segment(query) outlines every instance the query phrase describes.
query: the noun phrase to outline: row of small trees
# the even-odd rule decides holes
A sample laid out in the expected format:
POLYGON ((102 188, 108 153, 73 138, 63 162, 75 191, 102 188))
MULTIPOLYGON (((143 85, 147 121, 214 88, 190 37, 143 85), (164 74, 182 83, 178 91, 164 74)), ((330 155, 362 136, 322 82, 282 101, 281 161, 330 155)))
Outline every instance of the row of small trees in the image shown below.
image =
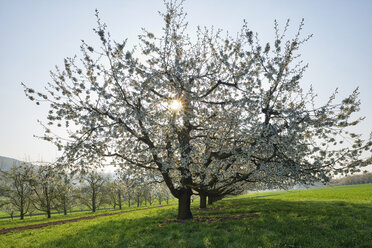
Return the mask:
POLYGON ((338 179, 332 180, 330 184, 331 185, 348 185, 359 184, 363 184, 372 183, 372 173, 363 173, 365 174, 353 175, 349 176, 338 179))
POLYGON ((18 213, 22 220, 26 214, 31 214, 35 211, 44 212, 49 219, 53 210, 58 211, 62 211, 65 215, 75 207, 86 207, 93 212, 104 205, 122 209, 124 205, 130 207, 136 204, 136 206, 147 205, 152 205, 155 200, 160 204, 164 202, 168 203, 171 196, 169 191, 163 184, 149 181, 148 178, 128 176, 123 172, 118 170, 115 176, 107 175, 94 171, 87 172, 83 175, 74 175, 58 170, 52 166, 35 166, 25 163, 21 165, 14 166, 8 171, 0 170, 0 192, 3 197, 0 202, 0 206, 12 217, 18 213))

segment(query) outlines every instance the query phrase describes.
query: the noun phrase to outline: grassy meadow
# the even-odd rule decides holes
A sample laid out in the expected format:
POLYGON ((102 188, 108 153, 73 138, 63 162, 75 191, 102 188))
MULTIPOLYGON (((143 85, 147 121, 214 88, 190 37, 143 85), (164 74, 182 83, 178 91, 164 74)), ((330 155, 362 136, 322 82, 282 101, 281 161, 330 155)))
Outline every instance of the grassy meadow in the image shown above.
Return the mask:
MULTIPOLYGON (((63 212, 54 214, 52 214, 51 218, 47 218, 46 214, 30 216, 26 214, 24 220, 20 220, 19 217, 13 219, 9 218, 4 219, 0 219, 0 230, 4 228, 11 228, 21 226, 31 225, 48 222, 52 222, 65 220, 95 215, 99 215, 109 213, 113 213, 132 210, 145 209, 159 206, 163 206, 167 203, 164 200, 161 205, 157 202, 155 202, 151 205, 143 205, 139 207, 135 205, 128 207, 123 205, 122 210, 118 208, 114 209, 110 208, 111 209, 99 209, 94 213, 85 208, 83 212, 70 212, 66 215, 63 214, 63 212)), ((176 198, 169 200, 169 205, 173 205, 177 204, 176 198)), ((0 216, 8 216, 10 215, 4 212, 0 212, 0 216)), ((82 208, 76 207, 74 210, 79 210, 82 208)), ((109 207, 111 206, 106 206, 109 207)))
MULTIPOLYGON (((0 236, 0 247, 130 247, 282 247, 372 247, 372 184, 344 186, 300 190, 254 193, 226 199, 217 202, 207 210, 199 210, 197 202, 193 203, 194 220, 190 221, 178 222, 175 218, 178 209, 174 205, 161 208, 147 209, 116 215, 109 216, 37 229, 11 232, 0 236)), ((16 220, 1 224, 0 228, 30 223, 16 220)), ((46 221, 45 217, 37 220, 41 222, 46 221)), ((52 218, 52 222, 58 219, 52 218)))

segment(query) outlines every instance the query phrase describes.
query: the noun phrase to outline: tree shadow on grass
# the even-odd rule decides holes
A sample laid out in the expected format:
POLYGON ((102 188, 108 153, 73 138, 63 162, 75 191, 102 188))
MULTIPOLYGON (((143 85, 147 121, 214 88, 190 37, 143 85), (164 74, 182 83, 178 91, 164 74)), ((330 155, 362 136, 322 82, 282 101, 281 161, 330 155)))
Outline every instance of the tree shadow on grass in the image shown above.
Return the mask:
POLYGON ((76 233, 67 235, 61 238, 40 243, 42 247, 178 247, 312 247, 372 247, 372 206, 367 204, 360 204, 344 202, 298 201, 286 201, 275 199, 264 199, 243 199, 223 201, 217 204, 209 211, 202 211, 193 208, 194 217, 193 221, 177 222, 174 217, 176 210, 159 210, 148 216, 128 219, 122 215, 103 220, 97 224, 86 228, 77 229, 76 233))

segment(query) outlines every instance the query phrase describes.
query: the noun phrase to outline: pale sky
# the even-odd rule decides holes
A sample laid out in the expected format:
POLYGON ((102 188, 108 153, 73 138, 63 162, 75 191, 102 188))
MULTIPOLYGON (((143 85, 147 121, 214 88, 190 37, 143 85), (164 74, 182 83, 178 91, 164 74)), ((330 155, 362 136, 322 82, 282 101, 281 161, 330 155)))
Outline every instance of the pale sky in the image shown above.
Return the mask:
MULTIPOLYGON (((66 0, 62 1, 38 0, 29 1, 25 0, 0 0, 0 155, 22 160, 37 161, 53 161, 58 154, 52 144, 33 137, 33 135, 43 135, 43 130, 36 120, 46 120, 48 105, 37 106, 25 98, 21 82, 37 90, 41 90, 50 81, 49 72, 56 65, 63 65, 63 58, 79 55, 80 40, 84 40, 89 44, 97 44, 98 40, 92 30, 96 24, 94 10, 99 9, 102 21, 106 22, 113 38, 118 41, 128 38, 130 46, 136 43, 142 27, 158 34, 163 24, 156 11, 163 9, 163 0, 107 0, 103 1, 85 0, 66 0)), ((232 34, 238 32, 245 18, 250 29, 258 33, 262 42, 273 41, 273 23, 275 18, 283 26, 287 18, 291 19, 291 30, 295 30, 301 19, 305 18, 304 34, 314 33, 314 37, 302 47, 303 60, 310 64, 302 83, 306 90, 311 83, 319 96, 319 102, 324 103, 333 90, 338 86, 341 97, 346 97, 355 87, 360 86, 361 115, 367 117, 358 130, 366 136, 372 131, 372 83, 371 79, 372 63, 372 1, 322 0, 301 1, 293 0, 252 1, 246 0, 186 0, 185 6, 191 31, 198 25, 222 28, 232 34)))

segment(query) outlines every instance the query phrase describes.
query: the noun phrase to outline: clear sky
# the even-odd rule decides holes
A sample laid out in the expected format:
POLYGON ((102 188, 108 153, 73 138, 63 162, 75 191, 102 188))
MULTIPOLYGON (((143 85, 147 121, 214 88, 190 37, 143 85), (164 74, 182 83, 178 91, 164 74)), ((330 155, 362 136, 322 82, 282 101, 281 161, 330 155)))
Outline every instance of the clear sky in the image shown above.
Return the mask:
MULTIPOLYGON (((38 160, 51 161, 56 157, 57 153, 53 145, 32 136, 43 134, 42 129, 37 120, 45 120, 48 106, 37 106, 26 99, 21 86, 21 81, 33 88, 41 90, 50 80, 49 73, 56 65, 62 65, 64 57, 70 57, 78 54, 81 39, 90 44, 96 44, 98 40, 92 30, 96 23, 94 12, 97 8, 115 40, 129 39, 129 44, 136 44, 138 35, 143 27, 156 33, 162 28, 162 22, 156 11, 163 9, 163 0, 78 0, 51 1, 47 0, 0 0, 0 155, 25 160, 34 161, 38 160)), ((306 18, 304 32, 315 36, 302 47, 303 60, 310 64, 302 83, 306 89, 311 83, 319 96, 319 102, 324 102, 337 86, 341 96, 345 96, 358 86, 360 86, 361 114, 367 118, 358 130, 367 136, 372 130, 372 1, 322 0, 297 1, 293 0, 252 1, 246 0, 186 0, 185 5, 191 30, 195 25, 220 27, 234 34, 239 30, 244 18, 252 30, 258 33, 262 42, 273 41, 273 22, 275 18, 283 26, 287 18, 291 19, 293 31, 302 18, 306 18)))

